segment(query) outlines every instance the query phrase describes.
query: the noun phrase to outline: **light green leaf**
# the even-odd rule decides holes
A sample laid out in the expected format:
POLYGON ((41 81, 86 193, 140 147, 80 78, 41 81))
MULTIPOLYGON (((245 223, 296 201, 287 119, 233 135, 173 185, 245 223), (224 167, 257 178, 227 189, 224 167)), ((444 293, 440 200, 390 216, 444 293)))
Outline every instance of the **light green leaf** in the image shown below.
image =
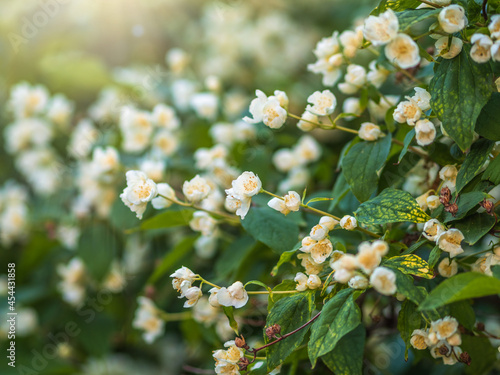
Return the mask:
POLYGON ((430 279, 434 277, 433 273, 430 269, 428 262, 424 260, 418 256, 414 254, 410 254, 406 255, 398 256, 387 259, 383 263, 383 265, 388 267, 395 268, 406 274, 412 275, 425 278, 430 279))
POLYGON ((318 197, 316 198, 314 198, 310 200, 305 204, 308 205, 311 203, 322 201, 327 201, 334 200, 334 198, 318 197))
POLYGON ((324 305, 320 317, 313 324, 311 331, 311 337, 308 346, 309 357, 314 368, 318 358, 332 351, 342 337, 356 328, 360 323, 361 315, 360 310, 355 301, 356 292, 349 288, 340 291, 324 305))
POLYGON ((391 146, 391 136, 388 135, 378 140, 371 142, 361 142, 354 145, 343 159, 342 164, 342 170, 346 180, 350 186, 353 193, 358 200, 362 202, 368 200, 377 187, 379 177, 378 172, 383 166, 389 154, 391 146))
POLYGON ((232 328, 236 335, 239 335, 238 326, 238 325, 234 317, 234 307, 232 306, 222 306, 223 310, 225 314, 228 319, 230 327, 232 328))
POLYGON ((492 182, 492 183, 496 185, 500 184, 500 157, 496 156, 494 160, 490 162, 483 174, 481 178, 483 179, 481 180, 488 180, 492 182))
POLYGON ((395 189, 387 188, 374 198, 360 205, 355 213, 358 220, 363 223, 368 224, 382 224, 398 222, 406 222, 423 223, 431 219, 420 207, 415 199, 407 192, 395 189))
POLYGON ((474 310, 471 305, 470 301, 465 300, 450 304, 449 307, 450 311, 450 315, 456 318, 461 325, 470 330, 474 329, 476 319, 474 310))
POLYGON ((397 12, 396 15, 398 17, 399 25, 399 30, 404 31, 413 25, 428 18, 437 16, 441 9, 432 9, 426 8, 428 9, 408 9, 401 12, 397 12))
POLYGON ((404 139, 404 144, 403 148, 400 153, 398 160, 398 163, 400 163, 403 158, 406 154, 408 150, 408 148, 412 141, 416 133, 414 128, 412 128, 406 135, 404 139))
MULTIPOLYGON (((314 309, 314 292, 309 291, 290 295, 277 301, 269 312, 266 323, 268 327, 274 324, 279 324, 281 327, 281 334, 284 335, 300 327, 304 324, 311 318, 311 314, 314 309)), ((290 354, 301 345, 304 338, 309 330, 309 326, 271 346, 267 350, 267 362, 268 370, 271 371, 285 361, 290 354)), ((270 342, 266 335, 265 337, 266 344, 270 342)))
POLYGON ((435 74, 430 83, 429 90, 431 94, 431 107, 442 122, 442 126, 463 151, 467 150, 472 143, 475 123, 483 107, 488 101, 493 91, 492 85, 493 77, 490 64, 477 64, 470 58, 470 46, 465 44, 459 56, 452 59, 440 59, 440 64, 435 65, 435 74))
POLYGON ((417 7, 421 4, 418 0, 382 0, 379 5, 375 9, 375 10, 370 13, 373 15, 377 15, 383 12, 388 9, 394 10, 395 12, 408 9, 413 9, 417 7))
POLYGON ((257 285, 262 287, 271 293, 272 289, 264 283, 258 280, 251 280, 244 284, 245 289, 248 285, 257 285))
POLYGON ((500 294, 500 280, 490 276, 475 272, 468 272, 456 275, 444 281, 430 292, 426 299, 420 305, 419 310, 427 310, 437 308, 453 302, 459 301, 471 298, 477 298, 491 295, 500 294))
POLYGON ((422 317, 421 313, 417 309, 417 305, 409 300, 405 300, 402 304, 401 309, 398 316, 397 327, 402 339, 405 343, 405 360, 409 359, 408 358, 408 351, 411 345, 410 342, 411 336, 414 330, 419 329, 425 327, 425 322, 422 317))
POLYGON ((498 279, 500 279, 500 265, 495 265, 491 267, 491 269, 493 276, 497 278, 498 279))
POLYGON ((481 169, 485 163, 488 159, 489 154, 494 145, 494 142, 486 139, 480 139, 472 145, 469 153, 465 159, 458 173, 456 181, 456 188, 457 192, 461 191, 463 187, 473 179, 481 169))
POLYGON ((103 224, 94 224, 84 229, 79 239, 77 253, 80 258, 81 258, 92 277, 100 281, 107 275, 114 257, 117 253, 120 245, 117 238, 114 234, 112 230, 103 224))
POLYGON ((473 245, 479 241, 483 237, 492 229, 496 222, 495 217, 492 216, 485 213, 477 213, 470 216, 465 219, 455 222, 454 225, 455 228, 460 230, 463 234, 466 242, 473 245))
POLYGON ((153 273, 148 280, 148 284, 153 284, 157 281, 166 273, 175 271, 175 268, 181 260, 192 248, 197 237, 185 237, 177 244, 176 244, 174 248, 167 252, 161 262, 156 268, 153 273))
POLYGON ((435 269, 434 268, 439 260, 442 253, 442 250, 438 247, 440 246, 435 246, 430 253, 428 262, 431 269, 435 269))
POLYGON ((494 92, 487 103, 482 109, 477 119, 475 130, 478 134, 488 139, 495 141, 500 141, 500 128, 498 125, 500 122, 500 111, 498 110, 500 107, 500 93, 494 92))
POLYGON ((291 261, 291 260, 299 247, 300 248, 301 244, 300 241, 293 250, 286 251, 281 254, 278 262, 271 272, 271 276, 273 276, 273 277, 277 275, 280 267, 284 264, 291 261))
POLYGON ((496 348, 492 346, 491 342, 487 337, 483 337, 466 335, 462 335, 462 342, 461 347, 463 351, 468 353, 471 358, 471 366, 465 366, 465 373, 469 375, 488 374, 492 374, 491 371, 496 361, 498 352, 496 348))
POLYGON ((321 357, 322 360, 330 370, 336 374, 357 375, 361 375, 362 373, 364 351, 365 343, 366 331, 363 325, 361 323, 358 327, 343 337, 332 351, 321 357))
POLYGON ((160 213, 153 217, 149 219, 144 221, 138 228, 134 228, 126 232, 133 232, 139 230, 147 230, 167 228, 181 226, 186 226, 192 218, 194 210, 167 210, 167 211, 160 213))

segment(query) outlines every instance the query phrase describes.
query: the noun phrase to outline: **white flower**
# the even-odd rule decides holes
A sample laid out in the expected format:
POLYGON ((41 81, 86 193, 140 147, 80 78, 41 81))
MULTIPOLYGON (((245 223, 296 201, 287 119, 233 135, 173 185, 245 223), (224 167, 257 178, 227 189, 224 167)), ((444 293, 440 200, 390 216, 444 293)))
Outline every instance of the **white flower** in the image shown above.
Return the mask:
POLYGON ((189 268, 182 266, 181 268, 177 270, 172 274, 169 276, 173 278, 172 283, 173 288, 177 291, 180 292, 182 283, 186 281, 190 284, 195 280, 196 276, 189 268))
POLYGON ((307 102, 310 103, 306 108, 306 110, 318 116, 326 116, 332 113, 335 109, 337 102, 336 98, 333 93, 329 90, 324 90, 323 92, 317 91, 312 94, 308 97, 307 102))
POLYGON ((377 88, 378 88, 385 82, 387 78, 390 74, 390 71, 386 69, 382 66, 381 65, 377 65, 376 60, 372 60, 369 65, 369 71, 367 74, 367 81, 377 88))
POLYGON ((341 92, 347 95, 355 94, 367 81, 365 68, 359 65, 351 64, 347 68, 347 72, 344 78, 345 82, 343 83, 339 83, 338 87, 341 92))
POLYGON ((324 216, 320 218, 319 223, 320 224, 325 226, 329 229, 327 230, 333 230, 335 226, 339 224, 339 222, 333 218, 329 216, 324 216))
POLYGON ((439 263, 438 267, 438 271, 441 276, 448 278, 455 275, 457 273, 458 269, 458 265, 455 260, 451 260, 451 262, 449 258, 445 258, 439 263))
POLYGON ((473 60, 478 63, 485 63, 489 61, 491 57, 491 47, 493 43, 489 36, 482 34, 477 33, 472 35, 471 42, 473 45, 470 52, 470 55, 473 60))
POLYGON ((365 20, 363 32, 365 38, 375 46, 383 45, 388 43, 395 38, 399 30, 399 23, 396 14, 390 9, 389 9, 378 16, 370 16, 365 20))
POLYGON ((10 94, 9 105, 13 111, 16 118, 24 118, 41 113, 45 108, 48 102, 49 95, 45 87, 41 85, 31 86, 27 82, 22 82, 12 87, 10 94))
POLYGON ((152 117, 153 122, 159 127, 164 128, 168 130, 175 130, 179 128, 180 122, 176 115, 176 114, 173 108, 169 106, 160 103, 155 106, 153 110, 152 117))
POLYGON ((238 362, 240 361, 240 358, 244 357, 244 353, 242 349, 241 349, 236 346, 234 341, 229 341, 224 344, 224 346, 229 348, 226 350, 216 350, 213 355, 215 362, 215 372, 220 375, 240 375, 238 362))
POLYGON ((316 289, 320 288, 322 284, 321 280, 317 275, 313 274, 314 275, 309 275, 306 284, 308 288, 313 290, 316 289))
POLYGON ((343 48, 343 52, 345 56, 349 58, 353 58, 356 54, 357 50, 362 46, 363 38, 363 26, 358 26, 355 31, 347 30, 342 32, 339 37, 340 42, 343 48))
MULTIPOLYGON (((179 298, 185 297, 186 301, 183 306, 185 308, 189 308, 195 306, 202 294, 202 290, 198 287, 189 287, 183 290, 182 290, 182 294, 179 298)), ((182 288, 182 284, 181 287, 182 288)))
POLYGON ((392 95, 386 95, 384 98, 388 100, 380 100, 379 103, 375 103, 372 99, 368 101, 368 108, 370 115, 374 117, 377 121, 382 121, 385 119, 387 112, 392 106, 396 106, 398 104, 400 97, 392 95))
POLYGON ((104 174, 108 174, 118 169, 120 164, 119 156, 118 151, 113 147, 109 146, 105 148, 99 147, 95 148, 92 155, 92 167, 98 176, 104 174))
POLYGON ((194 178, 189 181, 185 181, 183 185, 183 193, 187 199, 191 202, 199 202, 207 197, 211 190, 210 186, 205 178, 196 175, 194 178))
POLYGON ((437 338, 440 340, 444 340, 452 336, 457 330, 459 325, 456 319, 452 317, 448 316, 439 320, 431 322, 431 330, 436 333, 437 338))
POLYGON ((311 248, 318 242, 309 236, 307 236, 303 238, 301 242, 301 246, 299 250, 304 252, 306 253, 310 253, 311 248))
POLYGON ((430 103, 431 97, 430 93, 426 90, 422 88, 418 87, 415 87, 415 95, 410 99, 412 100, 417 104, 422 111, 426 111, 430 109, 431 108, 430 103))
POLYGON ((170 200, 176 200, 175 192, 168 183, 158 183, 157 186, 158 196, 151 201, 152 205, 155 209, 161 209, 170 207, 174 203, 170 200))
POLYGON ((358 134, 360 138, 366 141, 374 141, 381 137, 383 133, 381 131, 379 126, 369 122, 365 122, 363 123, 362 123, 358 134))
POLYGON ((224 287, 219 289, 217 293, 217 299, 220 305, 225 306, 233 306, 236 308, 241 308, 247 303, 248 299, 248 295, 243 285, 239 280, 227 288, 224 287))
POLYGON ((495 39, 499 39, 500 37, 500 16, 499 14, 495 14, 490 17, 490 23, 488 26, 491 38, 495 39))
POLYGON ((218 238, 217 231, 214 231, 213 233, 207 236, 202 235, 195 241, 194 246, 196 255, 203 259, 208 259, 212 258, 215 253, 217 249, 217 244, 218 238))
POLYGON ((280 149, 274 153, 272 160, 276 168, 281 172, 287 172, 299 165, 298 161, 295 154, 292 150, 288 149, 280 149))
POLYGON ((436 136, 436 130, 433 123, 427 119, 423 119, 416 122, 415 126, 416 138, 418 145, 422 146, 426 146, 432 143, 436 136))
POLYGON ((458 172, 457 168, 453 165, 446 165, 439 171, 439 175, 440 179, 444 181, 443 187, 447 187, 451 189, 452 193, 454 191, 456 184, 456 180, 458 173, 458 172))
POLYGON ((282 108, 287 109, 289 104, 289 100, 287 95, 284 91, 276 90, 274 91, 274 95, 269 97, 269 99, 276 99, 279 103, 279 104, 282 108))
POLYGON ((263 108, 263 113, 262 122, 267 126, 273 129, 278 129, 282 127, 286 120, 287 116, 287 111, 280 106, 280 102, 276 99, 272 99, 267 101, 263 108))
POLYGON ((348 215, 346 215, 340 220, 340 224, 341 228, 348 230, 354 230, 357 226, 357 221, 355 217, 348 215))
POLYGON ((378 267, 373 272, 370 277, 370 282, 377 292, 386 295, 393 295, 396 291, 396 277, 395 273, 391 270, 387 268, 383 267, 378 267))
POLYGON ((310 248, 309 253, 313 260, 318 264, 322 263, 331 255, 333 250, 333 246, 331 242, 326 238, 314 243, 310 248))
POLYGON ((216 287, 213 288, 209 290, 210 295, 208 300, 210 305, 213 307, 219 307, 221 306, 219 302, 218 303, 218 298, 217 296, 218 292, 220 289, 216 287))
POLYGON ((308 276, 301 272, 298 272, 295 277, 294 280, 297 284, 296 289, 298 291, 304 291, 308 289, 316 289, 320 287, 321 287, 321 282, 320 278, 316 275, 315 274, 308 276))
POLYGON ((153 137, 153 147, 154 145, 153 151, 157 152, 161 155, 169 156, 173 155, 178 148, 179 144, 179 140, 177 136, 171 132, 165 129, 160 129, 153 137))
POLYGON ((324 86, 333 86, 341 76, 341 71, 340 67, 344 61, 344 58, 340 50, 337 31, 335 31, 331 37, 324 38, 317 43, 314 53, 318 60, 312 64, 308 64, 307 69, 312 72, 318 74, 322 74, 323 76, 322 82, 324 86))
POLYGON ((440 234, 436 241, 440 249, 449 253, 451 258, 455 257, 455 256, 464 252, 461 246, 461 242, 463 241, 464 237, 461 231, 457 229, 453 228, 447 231, 440 234))
POLYGON ((308 111, 305 111, 302 115, 300 120, 297 123, 297 127, 301 130, 306 132, 315 129, 318 125, 314 124, 319 122, 318 116, 308 111))
POLYGON ((210 121, 216 119, 219 105, 219 101, 216 95, 212 93, 198 93, 193 95, 190 99, 190 103, 196 113, 199 117, 210 121))
POLYGON ((449 41, 449 36, 443 36, 436 41, 435 44, 436 51, 438 55, 446 59, 451 59, 457 56, 461 51, 463 46, 463 42, 461 38, 452 37, 451 44, 450 46, 449 41))
POLYGON ((297 161, 298 165, 302 166, 310 162, 317 161, 321 155, 321 146, 312 136, 308 135, 303 135, 299 140, 297 144, 293 150, 293 154, 297 161))
POLYGON ((188 64, 190 59, 188 54, 183 50, 179 48, 173 48, 168 50, 165 56, 165 60, 169 68, 175 73, 181 73, 185 69, 188 64))
POLYGON ((316 275, 320 273, 324 267, 323 264, 318 264, 314 261, 310 255, 306 253, 302 253, 297 255, 297 258, 301 260, 301 266, 305 268, 305 270, 308 275, 312 275, 312 274, 316 275))
MULTIPOLYGON (((358 116, 361 115, 362 112, 359 98, 351 97, 353 98, 348 98, 344 100, 342 109, 343 113, 350 113, 354 114, 358 116)), ((347 120, 351 120, 355 117, 353 116, 349 116, 344 118, 347 120)))
POLYGON ((446 32, 450 34, 456 33, 460 31, 467 26, 468 22, 464 9, 460 5, 452 4, 442 9, 439 14, 438 19, 440 25, 442 29, 446 32))
POLYGON ((316 241, 320 241, 325 238, 328 234, 329 230, 327 226, 321 224, 317 224, 311 229, 310 234, 310 238, 311 238, 316 241))
POLYGON ((400 123, 406 123, 411 126, 414 126, 417 121, 421 118, 422 114, 422 110, 414 100, 408 97, 409 100, 400 102, 394 111, 393 116, 394 120, 400 123))
POLYGON ((165 323, 159 316, 157 308, 151 300, 145 297, 138 297, 138 301, 139 305, 136 311, 134 319, 132 325, 135 328, 144 330, 143 337, 146 342, 150 344, 159 336, 160 336, 164 328, 165 323))
POLYGON ((385 46, 385 54, 388 60, 397 65, 403 69, 411 68, 417 66, 420 62, 419 48, 417 44, 409 35, 400 33, 390 43, 385 46))
POLYGON ((125 204, 134 212, 139 219, 142 219, 142 216, 146 209, 147 203, 157 196, 157 187, 153 180, 149 179, 146 174, 140 171, 133 170, 126 173, 127 185, 120 197, 125 204))
POLYGON ((365 242, 360 244, 356 258, 359 269, 360 267, 367 275, 371 274, 374 269, 377 268, 381 261, 381 256, 378 251, 372 248, 371 243, 365 242))
POLYGON ((422 350, 427 349, 428 346, 426 342, 429 333, 423 330, 418 329, 413 331, 411 336, 410 343, 412 347, 418 350, 422 350))
POLYGON ((439 207, 440 203, 440 199, 439 196, 433 195, 429 195, 426 200, 427 202, 428 207, 432 210, 433 210, 439 207))
POLYGON ((288 191, 288 194, 284 196, 284 201, 286 206, 289 210, 294 212, 299 210, 301 203, 301 198, 299 194, 297 192, 293 191, 288 191))
POLYGON ((207 212, 203 211, 197 211, 193 213, 193 217, 189 223, 192 230, 196 231, 201 232, 203 236, 208 236, 212 234, 216 226, 217 221, 210 216, 207 212))
POLYGON ((445 229, 443 225, 436 219, 431 219, 424 224, 423 233, 424 237, 431 241, 436 241, 439 236, 443 233, 445 229))
POLYGON ((262 184, 258 176, 251 172, 246 171, 241 174, 236 180, 232 181, 232 188, 237 197, 251 197, 259 193, 262 187, 262 184))
POLYGON ((349 287, 353 288, 354 289, 365 289, 367 288, 369 283, 367 278, 361 275, 356 275, 350 279, 348 283, 349 287))
POLYGON ((48 105, 47 112, 47 116, 52 122, 61 127, 65 127, 69 122, 72 113, 74 108, 74 104, 68 100, 65 96, 61 94, 56 94, 50 101, 48 105))
POLYGON ((6 126, 4 130, 5 144, 5 149, 11 154, 20 152, 32 147, 43 147, 48 145, 53 135, 53 131, 48 123, 37 118, 23 118, 6 126))
POLYGON ((118 263, 114 262, 112 266, 110 271, 104 280, 103 285, 105 289, 109 290, 114 293, 118 293, 122 291, 126 285, 126 281, 124 273, 121 267, 118 263))

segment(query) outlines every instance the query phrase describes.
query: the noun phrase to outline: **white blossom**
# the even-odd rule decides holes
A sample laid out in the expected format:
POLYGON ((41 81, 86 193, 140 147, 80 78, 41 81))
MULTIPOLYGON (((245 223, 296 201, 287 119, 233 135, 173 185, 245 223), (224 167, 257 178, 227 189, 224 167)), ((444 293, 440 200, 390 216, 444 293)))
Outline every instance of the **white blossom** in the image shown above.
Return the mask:
POLYGON ((370 277, 370 283, 375 289, 378 292, 385 295, 393 295, 396 291, 396 277, 395 273, 391 270, 387 268, 383 267, 377 267, 373 272, 370 277))
POLYGON ((388 60, 397 65, 402 69, 406 69, 411 68, 417 66, 420 62, 419 48, 417 44, 410 36, 406 34, 400 33, 388 44, 385 47, 385 54, 388 60))
POLYGON ((468 22, 467 18, 465 15, 465 10, 461 6, 456 4, 452 4, 442 9, 439 14, 438 19, 440 25, 442 29, 446 32, 450 34, 456 33, 460 31, 467 26, 468 22))
POLYGON ((140 171, 133 170, 126 173, 127 185, 120 197, 123 202, 134 212, 139 219, 141 219, 146 209, 147 203, 156 197, 157 193, 157 187, 153 180, 149 179, 146 174, 140 171))
POLYGON ((336 107, 337 102, 336 98, 333 93, 329 90, 324 90, 323 92, 317 91, 312 94, 308 97, 307 102, 310 103, 306 108, 306 110, 318 116, 326 116, 333 113, 336 107))
POLYGON ((365 19, 363 32, 366 39, 376 46, 387 44, 395 38, 399 30, 399 23, 396 14, 390 9, 377 16, 370 15, 366 20, 365 19))

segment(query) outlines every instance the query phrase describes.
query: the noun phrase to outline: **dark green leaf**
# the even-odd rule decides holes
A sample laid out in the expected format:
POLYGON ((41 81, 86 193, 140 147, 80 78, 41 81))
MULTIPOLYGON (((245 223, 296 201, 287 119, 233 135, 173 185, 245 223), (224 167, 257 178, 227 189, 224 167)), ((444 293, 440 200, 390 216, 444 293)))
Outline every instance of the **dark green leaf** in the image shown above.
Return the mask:
POLYGON ((488 180, 492 182, 492 183, 496 185, 500 184, 500 157, 496 157, 487 167, 482 176, 482 180, 488 180))
POLYGON ((440 59, 440 64, 436 64, 435 74, 430 83, 429 90, 431 94, 431 107, 442 122, 443 127, 449 135, 460 147, 464 151, 469 148, 473 140, 474 126, 483 106, 487 103, 493 91, 492 85, 493 79, 491 68, 489 64, 477 64, 470 58, 470 46, 466 44, 459 55, 453 59, 440 59))
POLYGON ((321 357, 322 361, 326 364, 328 368, 336 374, 357 375, 362 375, 364 350, 366 333, 364 326, 360 324, 359 326, 342 338, 333 350, 321 357))
POLYGON ((295 248, 294 250, 286 251, 281 254, 278 262, 275 267, 274 266, 271 272, 271 276, 276 276, 278 272, 280 267, 285 263, 290 262, 297 250, 295 248))
POLYGON ((429 293, 428 297, 420 304, 419 310, 427 310, 437 308, 453 302, 459 301, 471 298, 477 298, 496 294, 500 294, 500 280, 490 276, 475 272, 468 272, 456 275, 444 281, 429 293))
POLYGON ((396 13, 399 23, 399 30, 403 31, 407 29, 413 25, 419 22, 434 16, 438 15, 441 9, 432 9, 426 8, 428 9, 410 9, 399 12, 396 13))
POLYGON ((389 188, 383 191, 377 196, 359 206, 355 213, 358 220, 363 223, 368 224, 382 224, 398 222, 405 222, 424 223, 430 219, 428 215, 422 211, 416 200, 407 192, 389 188))
POLYGON ((257 240, 263 243, 280 254, 286 251, 293 249, 299 237, 299 228, 297 224, 280 213, 268 207, 252 207, 242 223, 245 230, 257 240))
POLYGON ((318 358, 332 351, 342 337, 356 328, 360 323, 361 315, 360 310, 353 297, 358 294, 349 288, 340 291, 324 305, 320 317, 313 324, 311 331, 311 337, 308 346, 309 357, 314 368, 318 358))
POLYGON ((438 262, 442 253, 442 250, 438 247, 440 246, 435 246, 432 250, 429 256, 429 260, 428 261, 429 265, 433 270, 434 268, 438 262))
POLYGON ((346 180, 350 186, 353 193, 358 200, 363 202, 369 199, 372 194, 376 189, 378 181, 378 176, 377 172, 382 168, 389 154, 391 146, 391 136, 388 135, 378 140, 371 142, 366 141, 358 143, 352 147, 342 161, 342 169, 346 180))
POLYGON ((411 254, 417 250, 422 246, 427 243, 428 243, 428 240, 426 238, 415 243, 402 253, 402 255, 411 254))
POLYGON ((449 307, 450 311, 450 315, 456 318, 461 325, 470 330, 474 329, 475 322, 476 320, 475 313, 469 301, 461 301, 450 304, 449 307))
POLYGON ((487 374, 492 374, 490 371, 495 363, 498 353, 497 349, 493 347, 489 339, 485 337, 462 335, 462 343, 461 347, 463 351, 468 353, 471 358, 471 365, 465 367, 465 373, 470 375, 487 374))
POLYGON ((79 239, 78 250, 77 249, 78 256, 82 259, 90 274, 97 280, 102 280, 107 274, 115 255, 119 248, 118 240, 112 231, 105 224, 93 224, 85 229, 82 233, 79 239))
POLYGON ((488 198, 488 194, 478 191, 471 192, 460 194, 458 200, 457 199, 458 210, 454 217, 450 212, 445 212, 444 221, 446 223, 452 221, 461 219, 465 217, 467 213, 485 199, 488 198))
POLYGON ((346 196, 350 189, 349 185, 345 179, 344 174, 340 173, 337 178, 335 182, 334 187, 332 192, 332 196, 333 200, 331 202, 329 207, 329 211, 332 211, 342 199, 346 196))
POLYGON ((231 243, 227 247, 218 258, 215 267, 216 275, 222 280, 231 278, 230 276, 240 268, 247 257, 255 247, 257 242, 254 238, 248 235, 242 235, 231 243))
MULTIPOLYGON (((281 334, 284 335, 300 327, 304 324, 311 318, 311 314, 314 308, 314 292, 310 291, 290 295, 277 301, 269 312, 266 323, 268 327, 274 324, 279 324, 281 327, 281 334)), ((271 346, 267 350, 267 360, 268 370, 271 371, 285 361, 290 354, 302 344, 302 342, 308 331, 309 326, 279 342, 271 346)), ((265 337, 267 343, 271 341, 265 337)))
POLYGON ((192 248, 197 237, 185 237, 172 249, 166 253, 160 264, 156 268, 153 273, 148 280, 148 284, 153 284, 157 281, 164 275, 169 272, 174 272, 176 268, 181 260, 192 248))
POLYGON ((463 234, 466 242, 473 246, 476 243, 492 229, 496 222, 495 217, 492 216, 485 213, 477 213, 470 216, 465 219, 458 221, 454 223, 454 227, 460 230, 463 234))
POLYGON ((475 131, 480 135, 488 139, 495 141, 500 141, 500 128, 498 125, 500 122, 500 93, 497 92, 492 94, 492 95, 486 104, 482 109, 477 119, 475 131))
POLYGON ((412 275, 429 279, 433 278, 434 276, 429 266, 428 262, 424 260, 417 255, 413 254, 409 254, 407 255, 398 256, 387 259, 383 263, 383 265, 388 267, 397 269, 406 274, 412 275))
POLYGON ((396 275, 396 280, 397 292, 407 297, 407 299, 418 305, 426 298, 427 294, 425 288, 416 286, 412 277, 403 273, 397 269, 391 268, 396 275))
POLYGON ((408 148, 412 141, 416 133, 414 128, 412 128, 406 135, 404 139, 404 144, 403 148, 400 153, 398 160, 398 163, 400 163, 403 158, 406 154, 408 150, 408 148))
POLYGON ((495 265, 491 267, 491 269, 493 276, 497 278, 498 279, 500 279, 500 265, 495 265))
POLYGON ((481 169, 485 163, 488 158, 490 152, 494 145, 494 142, 486 139, 480 139, 472 145, 469 153, 465 159, 458 173, 456 181, 456 189, 459 193, 463 187, 472 180, 481 169))
POLYGON ((402 338, 405 343, 405 360, 409 359, 408 358, 408 350, 411 346, 410 342, 411 336, 414 330, 419 329, 425 326, 425 322, 422 317, 420 312, 417 309, 417 305, 409 300, 405 300, 402 304, 401 309, 398 316, 397 327, 402 338))

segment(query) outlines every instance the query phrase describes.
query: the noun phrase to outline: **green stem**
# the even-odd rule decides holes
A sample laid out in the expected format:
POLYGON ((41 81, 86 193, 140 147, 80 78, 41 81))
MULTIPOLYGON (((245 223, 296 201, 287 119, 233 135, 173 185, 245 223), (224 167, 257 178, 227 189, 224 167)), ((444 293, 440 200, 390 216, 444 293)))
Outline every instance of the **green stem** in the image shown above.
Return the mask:
POLYGON ((322 128, 323 124, 316 122, 305 119, 302 118, 302 117, 289 113, 287 113, 288 117, 289 117, 302 121, 310 123, 315 125, 322 128))

